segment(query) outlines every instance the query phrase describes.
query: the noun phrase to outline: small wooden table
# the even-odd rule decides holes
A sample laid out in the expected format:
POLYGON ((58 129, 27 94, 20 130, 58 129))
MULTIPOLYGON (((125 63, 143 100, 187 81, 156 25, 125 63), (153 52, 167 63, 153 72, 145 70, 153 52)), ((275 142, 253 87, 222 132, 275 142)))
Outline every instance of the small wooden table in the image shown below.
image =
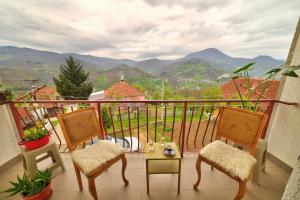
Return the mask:
POLYGON ((173 157, 168 157, 164 155, 163 150, 164 147, 161 146, 160 143, 154 143, 154 151, 147 152, 145 153, 146 165, 146 174, 147 190, 147 194, 149 194, 149 175, 152 174, 178 174, 178 195, 180 192, 180 186, 181 166, 181 157, 177 147, 175 143, 173 142, 171 143, 166 143, 172 145, 176 152, 176 155, 173 157))

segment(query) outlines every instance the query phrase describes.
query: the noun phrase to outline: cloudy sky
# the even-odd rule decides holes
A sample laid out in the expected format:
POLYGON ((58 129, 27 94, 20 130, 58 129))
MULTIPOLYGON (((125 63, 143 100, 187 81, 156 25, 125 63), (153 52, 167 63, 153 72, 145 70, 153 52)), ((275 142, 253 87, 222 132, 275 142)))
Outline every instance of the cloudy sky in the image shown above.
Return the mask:
POLYGON ((189 53, 212 47, 217 48, 232 56, 249 57, 260 55, 270 55, 276 58, 286 59, 300 12, 300 0, 253 0, 249 1, 235 0, 179 0, 109 0, 105 1, 95 0, 82 1, 66 0, 44 0, 26 1, 0 0, 0 46, 9 45, 61 52, 72 52, 117 58, 143 59, 157 57, 164 59, 178 58, 189 53))

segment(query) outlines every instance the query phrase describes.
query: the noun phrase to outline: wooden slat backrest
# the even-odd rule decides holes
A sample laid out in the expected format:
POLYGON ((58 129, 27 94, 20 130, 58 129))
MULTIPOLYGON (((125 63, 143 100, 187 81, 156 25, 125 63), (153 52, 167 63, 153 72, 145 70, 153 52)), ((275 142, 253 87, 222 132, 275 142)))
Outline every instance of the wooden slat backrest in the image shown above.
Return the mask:
POLYGON ((232 141, 238 143, 245 145, 249 147, 254 151, 255 147, 267 124, 267 120, 268 116, 265 114, 257 112, 253 112, 245 109, 228 107, 221 107, 220 111, 220 115, 218 123, 217 133, 216 135, 217 139, 224 138, 232 141))
POLYGON ((101 134, 99 122, 95 111, 93 107, 89 107, 91 108, 86 108, 77 110, 69 113, 63 114, 58 115, 58 119, 63 133, 67 144, 70 151, 71 151, 75 150, 75 146, 79 144, 81 144, 85 142, 93 137, 97 136, 101 137, 101 134))

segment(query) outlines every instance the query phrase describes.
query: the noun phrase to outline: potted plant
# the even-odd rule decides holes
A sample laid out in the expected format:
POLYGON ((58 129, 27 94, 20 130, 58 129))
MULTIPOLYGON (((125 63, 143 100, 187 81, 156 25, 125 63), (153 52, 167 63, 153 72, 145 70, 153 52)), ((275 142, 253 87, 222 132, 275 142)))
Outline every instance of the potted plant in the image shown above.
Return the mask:
POLYGON ((17 178, 17 182, 15 182, 9 181, 12 185, 12 187, 4 191, 1 192, 5 193, 10 193, 9 197, 17 194, 20 193, 21 198, 25 200, 43 200, 47 199, 51 196, 52 192, 51 185, 51 180, 53 179, 52 172, 48 169, 44 171, 37 171, 36 175, 32 178, 27 177, 25 173, 24 174, 22 178, 21 179, 18 175, 17 178))
POLYGON ((47 130, 45 130, 41 124, 39 124, 35 127, 33 127, 25 130, 24 133, 23 141, 19 142, 19 145, 25 145, 25 148, 29 150, 36 149, 48 144, 50 135, 47 130))
POLYGON ((294 71, 300 69, 300 65, 296 66, 282 67, 282 65, 277 66, 267 71, 264 75, 263 81, 259 84, 255 86, 251 86, 250 83, 250 71, 255 63, 254 62, 245 65, 237 69, 232 73, 228 73, 224 74, 216 79, 218 80, 226 78, 228 79, 232 79, 243 107, 245 109, 256 111, 259 105, 261 99, 273 80, 282 76, 286 76, 298 78, 298 74, 294 71), (242 78, 245 79, 245 84, 246 90, 247 92, 245 96, 243 96, 235 80, 238 78, 242 78), (255 102, 251 102, 251 98, 259 89, 259 95, 255 102))
POLYGON ((5 89, 4 90, 4 86, 0 84, 0 102, 4 101, 8 101, 12 100, 12 94, 11 90, 5 89))

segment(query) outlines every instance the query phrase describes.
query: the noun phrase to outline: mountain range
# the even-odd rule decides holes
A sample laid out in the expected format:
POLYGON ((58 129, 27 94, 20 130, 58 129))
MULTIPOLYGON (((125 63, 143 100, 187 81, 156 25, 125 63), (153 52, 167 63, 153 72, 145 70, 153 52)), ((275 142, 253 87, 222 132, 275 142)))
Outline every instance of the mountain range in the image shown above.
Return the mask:
POLYGON ((204 82, 206 83, 214 81, 217 77, 225 72, 231 72, 237 67, 244 65, 250 62, 255 62, 255 68, 251 73, 255 75, 261 75, 269 68, 285 62, 265 55, 261 55, 254 58, 242 58, 232 57, 215 48, 210 48, 189 54, 181 58, 172 60, 163 60, 156 58, 137 61, 128 59, 118 59, 71 53, 59 53, 47 51, 43 51, 27 48, 22 48, 11 46, 2 46, 0 49, 0 76, 3 82, 13 88, 23 89, 30 87, 31 84, 49 84, 53 86, 52 77, 58 75, 59 71, 59 66, 64 63, 67 56, 72 56, 81 61, 86 69, 90 74, 90 78, 94 82, 97 89, 103 89, 108 86, 119 80, 120 74, 124 74, 126 79, 132 82, 146 78, 151 79, 160 79, 162 75, 170 81, 168 82, 176 87, 195 87, 204 82))

